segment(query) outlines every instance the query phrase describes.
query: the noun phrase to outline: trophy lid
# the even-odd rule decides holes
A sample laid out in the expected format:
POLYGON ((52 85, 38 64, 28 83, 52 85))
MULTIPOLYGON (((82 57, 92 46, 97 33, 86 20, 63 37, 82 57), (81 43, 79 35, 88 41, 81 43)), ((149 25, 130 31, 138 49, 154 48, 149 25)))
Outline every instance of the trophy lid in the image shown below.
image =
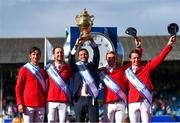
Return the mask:
POLYGON ((89 16, 89 14, 87 10, 86 9, 85 7, 84 9, 81 13, 82 16, 89 16))

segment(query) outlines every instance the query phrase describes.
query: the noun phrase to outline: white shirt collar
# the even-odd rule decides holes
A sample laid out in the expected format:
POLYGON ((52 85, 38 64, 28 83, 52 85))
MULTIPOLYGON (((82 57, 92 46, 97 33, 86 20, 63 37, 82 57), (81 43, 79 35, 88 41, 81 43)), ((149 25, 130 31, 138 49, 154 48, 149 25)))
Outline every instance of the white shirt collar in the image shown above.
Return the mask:
POLYGON ((61 69, 60 68, 62 64, 59 64, 55 62, 55 66, 57 69, 61 69))
POLYGON ((40 67, 39 66, 35 66, 32 62, 30 62, 35 68, 40 69, 40 67))
POLYGON ((111 72, 115 69, 113 68, 116 68, 116 65, 112 67, 108 66, 105 67, 111 72))
POLYGON ((139 67, 135 66, 132 65, 131 68, 132 66, 132 70, 135 74, 137 68, 139 67))

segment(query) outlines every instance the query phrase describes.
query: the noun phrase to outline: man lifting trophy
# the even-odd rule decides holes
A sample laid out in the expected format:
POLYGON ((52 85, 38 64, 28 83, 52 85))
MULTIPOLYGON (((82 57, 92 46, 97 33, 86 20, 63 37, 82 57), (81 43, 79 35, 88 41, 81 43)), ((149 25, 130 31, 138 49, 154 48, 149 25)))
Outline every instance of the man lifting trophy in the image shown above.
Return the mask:
POLYGON ((89 15, 86 9, 84 9, 84 10, 81 14, 76 16, 76 22, 79 27, 81 33, 82 33, 79 38, 77 38, 76 42, 70 54, 69 61, 71 68, 74 73, 74 78, 73 97, 75 114, 76 122, 83 122, 87 121, 94 122, 98 122, 99 118, 97 97, 99 93, 98 88, 98 77, 97 73, 99 62, 99 58, 100 58, 98 46, 94 41, 91 35, 89 34, 92 26, 93 25, 94 17, 93 15, 89 15), (93 60, 92 62, 88 62, 89 57, 89 53, 87 49, 85 48, 80 48, 80 47, 84 41, 88 41, 93 50, 93 60), (76 54, 77 56, 77 61, 76 63, 75 56, 76 54))

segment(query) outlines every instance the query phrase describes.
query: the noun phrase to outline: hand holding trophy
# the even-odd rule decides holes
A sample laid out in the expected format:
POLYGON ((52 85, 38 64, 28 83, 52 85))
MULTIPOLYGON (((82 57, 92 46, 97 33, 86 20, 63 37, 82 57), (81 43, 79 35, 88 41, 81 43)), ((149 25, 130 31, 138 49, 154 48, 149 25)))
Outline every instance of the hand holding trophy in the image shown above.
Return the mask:
POLYGON ((85 8, 84 11, 79 15, 78 15, 75 17, 76 23, 80 30, 81 34, 81 35, 77 40, 76 42, 78 46, 79 45, 81 44, 85 41, 89 41, 91 43, 93 40, 92 36, 89 34, 91 30, 92 24, 93 26, 94 17, 92 14, 91 17, 88 13, 88 12, 85 8))

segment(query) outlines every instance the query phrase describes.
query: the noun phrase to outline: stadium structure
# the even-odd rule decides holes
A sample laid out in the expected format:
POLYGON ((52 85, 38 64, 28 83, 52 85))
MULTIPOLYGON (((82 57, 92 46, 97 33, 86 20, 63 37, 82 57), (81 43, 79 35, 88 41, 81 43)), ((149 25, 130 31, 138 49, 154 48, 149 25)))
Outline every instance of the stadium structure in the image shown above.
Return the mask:
MULTIPOLYGON (((14 38, 0 38, 0 78, 1 86, 0 84, 1 90, 1 99, 0 101, 1 105, 0 110, 3 115, 7 115, 9 117, 15 117, 17 114, 15 95, 15 87, 17 75, 19 68, 24 64, 29 61, 28 56, 28 52, 30 47, 35 46, 39 47, 42 53, 41 58, 41 64, 43 67, 44 57, 44 37, 26 37, 20 38, 16 37, 14 38)), ((152 77, 152 81, 155 88, 153 94, 154 95, 152 108, 153 114, 153 120, 157 121, 156 118, 159 117, 164 117, 165 120, 174 121, 180 121, 180 88, 179 90, 180 84, 180 36, 177 36, 177 40, 172 51, 168 55, 163 63, 159 67, 158 69, 153 72, 152 77)), ((163 48, 168 42, 169 36, 139 36, 142 40, 142 46, 143 50, 142 59, 143 62, 147 62, 157 56, 163 48)), ((124 50, 124 65, 129 61, 128 56, 130 52, 134 47, 134 39, 130 37, 125 37, 121 36, 123 37, 119 37, 124 50)), ((63 47, 64 41, 65 43, 65 38, 57 37, 47 37, 53 46, 58 46, 63 47)))

